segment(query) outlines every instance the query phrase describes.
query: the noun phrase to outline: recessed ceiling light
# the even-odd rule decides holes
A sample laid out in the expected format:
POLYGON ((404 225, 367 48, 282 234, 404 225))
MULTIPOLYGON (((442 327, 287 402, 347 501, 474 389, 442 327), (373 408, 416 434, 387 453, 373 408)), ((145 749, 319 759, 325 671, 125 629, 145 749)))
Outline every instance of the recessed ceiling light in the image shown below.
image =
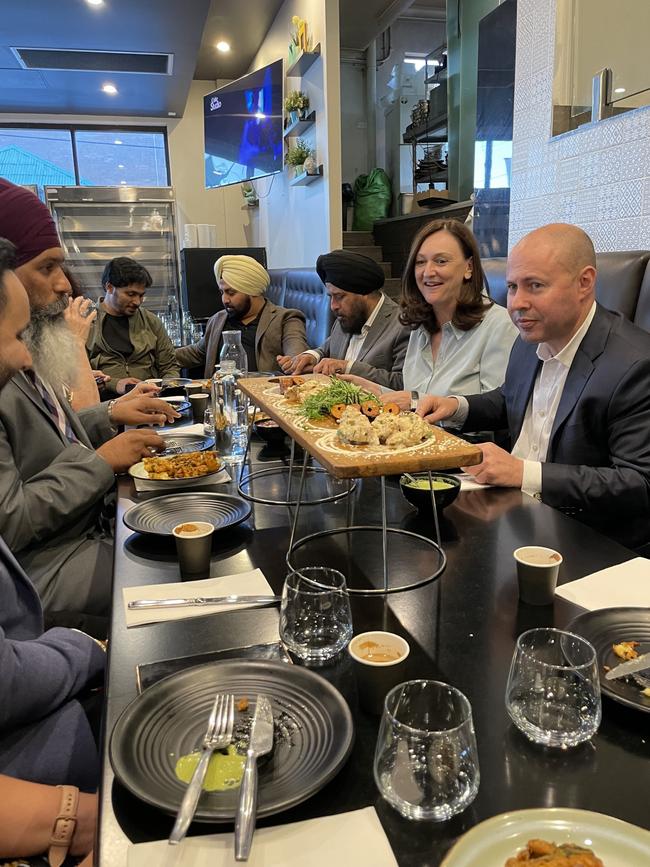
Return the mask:
POLYGON ((104 0, 86 0, 86 1, 88 5, 98 7, 96 6, 101 6, 104 4, 104 0))
POLYGON ((173 111, 169 111, 171 112, 168 112, 168 116, 171 117, 175 117, 177 116, 177 112, 173 111))
POLYGON ((614 93, 622 93, 626 92, 626 88, 620 87, 614 89, 614 93))
POLYGON ((102 84, 102 91, 107 94, 112 95, 117 94, 117 89, 115 85, 108 83, 102 84))
POLYGON ((114 142, 115 145, 121 145, 123 143, 122 140, 119 139, 115 139, 114 142))
POLYGON ((124 164, 118 164, 118 168, 122 169, 124 168, 124 164))
POLYGON ((125 180, 121 180, 120 183, 122 185, 126 185, 126 181, 125 180))
POLYGON ((230 51, 230 45, 228 42, 221 40, 223 41, 219 41, 216 45, 217 50, 221 52, 226 53, 230 51))

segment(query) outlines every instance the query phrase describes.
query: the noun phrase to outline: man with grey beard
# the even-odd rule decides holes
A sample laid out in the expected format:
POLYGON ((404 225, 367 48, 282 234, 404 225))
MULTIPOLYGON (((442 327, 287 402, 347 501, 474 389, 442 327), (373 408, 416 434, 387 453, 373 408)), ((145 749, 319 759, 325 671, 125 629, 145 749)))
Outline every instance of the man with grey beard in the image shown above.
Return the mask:
POLYGON ((0 502, 0 533, 36 586, 49 623, 80 626, 95 635, 104 633, 110 608, 113 544, 107 498, 114 486, 115 475, 164 445, 160 437, 148 428, 115 435, 117 425, 162 424, 178 416, 167 403, 148 396, 129 396, 75 413, 70 406, 63 387, 74 379, 72 368, 79 355, 71 351, 63 314, 69 303, 70 285, 62 269, 64 257, 49 210, 32 193, 0 179, 0 233, 16 245, 16 275, 27 291, 32 318, 24 338, 33 358, 33 368, 18 372, 0 393, 0 502))

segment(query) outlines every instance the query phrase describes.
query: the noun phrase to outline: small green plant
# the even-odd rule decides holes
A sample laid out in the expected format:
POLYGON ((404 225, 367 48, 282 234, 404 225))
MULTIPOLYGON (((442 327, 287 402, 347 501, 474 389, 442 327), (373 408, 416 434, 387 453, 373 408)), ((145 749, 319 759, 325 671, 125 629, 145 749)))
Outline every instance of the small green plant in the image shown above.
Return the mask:
POLYGON ((285 156, 285 164, 292 166, 302 166, 307 158, 314 156, 314 152, 303 139, 297 139, 296 144, 290 147, 289 148, 285 156))
POLYGON ((297 111, 303 111, 309 108, 309 99, 307 95, 300 91, 291 91, 284 101, 284 107, 286 112, 297 111))

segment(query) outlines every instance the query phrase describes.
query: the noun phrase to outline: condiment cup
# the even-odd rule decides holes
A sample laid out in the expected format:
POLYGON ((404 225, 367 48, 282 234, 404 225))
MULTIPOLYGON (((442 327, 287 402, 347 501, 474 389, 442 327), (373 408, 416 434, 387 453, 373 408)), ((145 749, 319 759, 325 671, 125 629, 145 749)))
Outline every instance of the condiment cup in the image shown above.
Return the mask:
POLYGON ((212 539, 214 527, 211 523, 199 521, 187 521, 174 527, 172 531, 175 540, 182 580, 190 579, 205 578, 209 577, 212 539))
POLYGON ((406 661, 410 651, 409 643, 399 635, 382 631, 368 631, 355 636, 348 646, 348 651, 354 662, 360 708, 368 713, 378 716, 382 713, 385 696, 394 686, 405 680, 406 661))
POLYGON ((559 567, 563 559, 560 553, 552 549, 539 546, 523 546, 512 552, 517 564, 517 571, 519 591, 519 597, 522 602, 532 605, 549 605, 553 603, 559 572, 559 567))

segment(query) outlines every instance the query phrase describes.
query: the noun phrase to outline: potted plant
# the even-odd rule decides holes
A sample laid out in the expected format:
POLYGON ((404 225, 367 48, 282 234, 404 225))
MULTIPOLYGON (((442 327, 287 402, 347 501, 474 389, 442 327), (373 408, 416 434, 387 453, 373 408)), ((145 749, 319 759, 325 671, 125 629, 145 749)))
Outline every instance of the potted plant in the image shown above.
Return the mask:
POLYGON ((293 168, 296 173, 302 168, 306 160, 314 157, 314 152, 303 139, 297 139, 296 143, 289 148, 285 156, 285 163, 293 168))
POLYGON ((296 90, 289 93, 284 102, 285 111, 289 113, 291 125, 299 119, 303 119, 309 106, 309 99, 307 95, 300 91, 296 90))

